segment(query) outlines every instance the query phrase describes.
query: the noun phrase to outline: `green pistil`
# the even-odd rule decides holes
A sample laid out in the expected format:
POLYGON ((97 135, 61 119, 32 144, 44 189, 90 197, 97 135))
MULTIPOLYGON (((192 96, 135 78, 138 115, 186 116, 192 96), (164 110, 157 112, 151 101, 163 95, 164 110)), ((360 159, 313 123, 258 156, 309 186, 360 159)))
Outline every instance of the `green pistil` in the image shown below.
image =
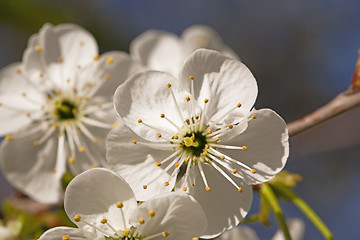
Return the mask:
POLYGON ((206 137, 201 134, 203 133, 199 132, 195 132, 197 133, 191 133, 184 136, 184 144, 183 149, 191 155, 198 157, 200 156, 200 155, 204 150, 206 143, 206 137))
POLYGON ((59 100, 58 102, 57 100, 55 104, 56 108, 56 113, 58 116, 60 120, 66 120, 73 119, 75 118, 76 110, 77 110, 74 104, 71 102, 67 100, 59 100))

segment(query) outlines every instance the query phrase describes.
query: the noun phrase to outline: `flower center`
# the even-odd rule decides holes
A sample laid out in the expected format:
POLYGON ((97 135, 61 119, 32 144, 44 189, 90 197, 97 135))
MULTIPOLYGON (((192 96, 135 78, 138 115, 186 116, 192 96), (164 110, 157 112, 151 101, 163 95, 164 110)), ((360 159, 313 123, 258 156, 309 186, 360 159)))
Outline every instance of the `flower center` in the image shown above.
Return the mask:
POLYGON ((58 116, 59 120, 65 120, 74 119, 76 114, 77 109, 75 104, 72 102, 66 99, 62 99, 64 100, 57 100, 55 103, 56 108, 55 111, 58 116))
POLYGON ((185 152, 189 155, 199 157, 202 152, 203 152, 206 145, 206 137, 200 132, 194 132, 192 133, 187 133, 183 138, 184 145, 182 147, 185 152))

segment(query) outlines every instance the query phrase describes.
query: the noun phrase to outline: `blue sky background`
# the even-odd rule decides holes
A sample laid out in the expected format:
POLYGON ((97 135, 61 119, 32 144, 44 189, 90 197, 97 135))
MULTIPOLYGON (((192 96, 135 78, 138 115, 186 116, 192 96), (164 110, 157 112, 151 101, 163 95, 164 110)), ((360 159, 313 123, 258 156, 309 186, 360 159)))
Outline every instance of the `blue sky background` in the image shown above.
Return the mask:
MULTIPOLYGON (((288 122, 307 114, 329 101, 338 93, 348 88, 358 55, 357 51, 360 47, 360 1, 352 0, 308 0, 296 1, 274 0, 263 1, 259 0, 183 0, 179 1, 159 0, 142 1, 138 0, 81 0, 77 1, 65 0, 46 1, 42 0, 26 1, 4 0, 0 5, 0 67, 20 60, 30 35, 38 31, 45 22, 59 23, 72 22, 79 24, 94 34, 102 51, 113 50, 127 51, 132 39, 148 29, 160 29, 179 34, 187 27, 194 24, 203 24, 213 27, 222 37, 225 43, 235 50, 254 74, 259 86, 259 92, 256 108, 268 107, 274 109, 288 122)), ((360 239, 358 219, 360 212, 360 190, 358 186, 360 176, 357 171, 360 167, 360 109, 356 109, 291 139, 290 159, 285 169, 302 174, 304 178, 295 191, 311 205, 331 229, 337 239, 360 239)), ((306 239, 322 239, 316 228, 291 204, 286 203, 282 205, 287 217, 300 216, 306 223, 306 239)), ((276 224, 273 220, 274 226, 267 228, 258 224, 252 225, 262 239, 268 239, 276 230, 276 224)), ((0 196, 3 198, 11 193, 11 187, 2 179, 0 196)), ((257 211, 258 204, 256 195, 251 212, 257 211)))

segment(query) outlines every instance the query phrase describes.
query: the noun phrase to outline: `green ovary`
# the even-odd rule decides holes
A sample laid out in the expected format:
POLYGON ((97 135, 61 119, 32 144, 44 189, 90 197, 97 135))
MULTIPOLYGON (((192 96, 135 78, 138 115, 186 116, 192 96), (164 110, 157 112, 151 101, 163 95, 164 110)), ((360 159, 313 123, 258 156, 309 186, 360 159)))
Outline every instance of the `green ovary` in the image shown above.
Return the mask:
POLYGON ((74 104, 71 102, 67 100, 58 100, 60 101, 56 101, 55 106, 57 116, 58 114, 59 120, 64 120, 75 119, 75 113, 77 110, 74 104))
POLYGON ((184 136, 184 144, 182 148, 190 155, 192 155, 198 157, 203 153, 206 143, 206 138, 201 132, 198 132, 194 133, 189 133, 184 136), (191 138, 192 136, 192 140, 191 138))

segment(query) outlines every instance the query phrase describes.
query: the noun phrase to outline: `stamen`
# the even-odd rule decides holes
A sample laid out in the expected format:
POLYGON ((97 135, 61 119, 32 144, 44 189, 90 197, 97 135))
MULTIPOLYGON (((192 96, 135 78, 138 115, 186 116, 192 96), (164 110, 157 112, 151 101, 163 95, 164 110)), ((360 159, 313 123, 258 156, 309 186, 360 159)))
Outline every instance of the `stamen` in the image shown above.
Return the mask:
POLYGON ((122 220, 123 224, 123 228, 125 229, 127 228, 126 224, 125 215, 123 209, 123 203, 121 202, 117 202, 116 204, 117 208, 119 208, 121 212, 122 220))
POLYGON ((13 138, 12 135, 6 135, 5 138, 6 141, 10 141, 14 139, 13 138))
POLYGON ((212 143, 209 141, 207 142, 211 143, 210 146, 213 147, 221 148, 226 149, 241 150, 247 150, 247 147, 245 146, 240 147, 238 146, 224 145, 213 143, 212 143))
POLYGON ((202 164, 197 164, 198 167, 202 178, 205 185, 205 187, 209 187, 207 182, 205 174, 202 167, 202 164))
POLYGON ((240 188, 230 176, 225 173, 222 169, 213 162, 211 160, 210 164, 224 177, 234 186, 239 190, 240 188))
POLYGON ((101 128, 110 129, 112 128, 112 124, 104 123, 90 118, 84 117, 81 118, 82 122, 83 122, 91 126, 99 127, 101 128))
POLYGON ((68 235, 64 235, 62 238, 62 240, 70 240, 70 236, 68 235))
POLYGON ((177 112, 181 120, 184 119, 181 112, 177 102, 176 99, 175 95, 171 88, 171 84, 169 83, 168 82, 167 87, 168 87, 170 91, 174 102, 177 110, 177 112))
POLYGON ((251 168, 245 164, 232 158, 228 156, 224 155, 218 151, 213 148, 211 148, 210 150, 209 148, 209 152, 214 155, 220 157, 221 157, 222 160, 227 160, 240 166, 246 169, 251 171, 253 169, 251 168))
POLYGON ((155 215, 155 211, 153 210, 149 210, 148 214, 150 217, 154 217, 155 215))
POLYGON ((139 219, 139 223, 142 224, 146 223, 145 222, 144 218, 140 217, 139 219))
POLYGON ((113 57, 109 57, 106 59, 106 63, 110 64, 113 63, 114 60, 113 57))
POLYGON ((252 114, 252 119, 256 119, 257 117, 257 115, 256 114, 252 114))

